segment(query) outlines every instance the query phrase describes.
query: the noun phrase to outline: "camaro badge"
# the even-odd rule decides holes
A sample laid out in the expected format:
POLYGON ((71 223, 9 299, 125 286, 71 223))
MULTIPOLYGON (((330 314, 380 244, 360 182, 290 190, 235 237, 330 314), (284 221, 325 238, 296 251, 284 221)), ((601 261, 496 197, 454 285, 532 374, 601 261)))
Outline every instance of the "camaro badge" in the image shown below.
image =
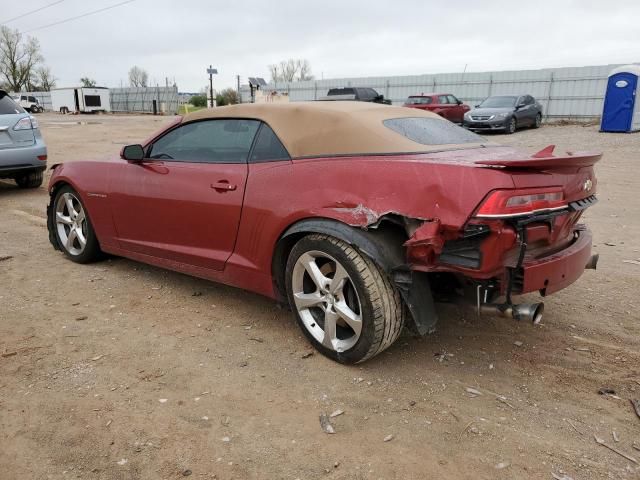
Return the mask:
POLYGON ((588 179, 584 182, 583 186, 583 190, 587 192, 590 191, 593 185, 593 183, 591 179, 588 179))

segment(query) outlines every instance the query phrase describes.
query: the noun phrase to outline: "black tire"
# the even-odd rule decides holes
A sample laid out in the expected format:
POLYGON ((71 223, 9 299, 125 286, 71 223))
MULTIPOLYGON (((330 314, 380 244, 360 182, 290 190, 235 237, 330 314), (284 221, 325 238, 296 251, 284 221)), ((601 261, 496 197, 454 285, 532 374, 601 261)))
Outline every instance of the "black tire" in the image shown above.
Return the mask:
POLYGON ((542 121, 542 117, 541 113, 537 113, 536 117, 532 126, 534 129, 540 128, 542 121))
POLYGON ((48 224, 53 230, 52 236, 60 250, 71 260, 77 263, 90 263, 100 259, 102 255, 97 238, 88 213, 82 202, 78 193, 69 185, 65 185, 57 190, 51 199, 51 204, 48 210, 49 214, 48 224), (74 253, 66 247, 60 236, 59 227, 56 221, 56 206, 64 194, 71 194, 77 202, 82 208, 86 219, 83 224, 82 231, 86 241, 84 248, 80 253, 74 253))
POLYGON ((289 256, 286 267, 286 285, 289 302, 299 325, 305 335, 318 351, 329 358, 344 364, 352 364, 362 362, 380 353, 393 344, 400 334, 404 325, 405 309, 400 295, 387 277, 374 262, 343 241, 327 235, 319 234, 311 234, 298 241, 293 248, 289 256), (293 270, 299 258, 304 254, 313 251, 323 252, 337 260, 346 271, 360 301, 360 314, 362 321, 362 329, 356 342, 350 349, 339 352, 326 347, 314 337, 305 325, 296 307, 292 287, 293 270))
POLYGON ((41 186, 43 182, 44 175, 42 169, 37 171, 33 171, 15 178, 15 181, 18 186, 23 189, 32 188, 37 188, 41 186))
POLYGON ((508 122, 505 129, 505 133, 510 134, 512 134, 516 132, 517 128, 517 121, 515 117, 511 117, 508 122))

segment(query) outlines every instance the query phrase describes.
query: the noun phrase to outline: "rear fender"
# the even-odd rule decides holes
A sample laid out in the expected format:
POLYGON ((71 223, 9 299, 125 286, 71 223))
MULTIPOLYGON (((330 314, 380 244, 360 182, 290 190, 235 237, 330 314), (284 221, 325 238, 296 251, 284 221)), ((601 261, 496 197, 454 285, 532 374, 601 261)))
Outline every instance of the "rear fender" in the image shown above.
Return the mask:
POLYGON ((307 219, 293 225, 280 237, 273 259, 273 273, 276 284, 276 290, 282 299, 286 298, 285 292, 284 269, 289 251, 298 239, 308 234, 319 233, 335 237, 353 246, 373 260, 389 277, 400 292, 404 301, 410 312, 418 333, 423 335, 434 331, 437 320, 437 316, 427 273, 411 271, 406 261, 403 244, 407 241, 406 234, 387 222, 380 223, 377 228, 364 230, 331 219, 307 219))

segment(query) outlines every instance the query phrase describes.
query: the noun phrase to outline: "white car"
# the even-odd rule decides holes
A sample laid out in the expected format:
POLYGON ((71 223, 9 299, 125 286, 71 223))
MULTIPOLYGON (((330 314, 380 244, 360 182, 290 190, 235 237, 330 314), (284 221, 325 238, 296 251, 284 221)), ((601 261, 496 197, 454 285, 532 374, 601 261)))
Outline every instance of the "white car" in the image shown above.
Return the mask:
POLYGON ((44 109, 40 104, 37 98, 33 96, 23 95, 17 95, 13 97, 14 101, 23 108, 31 113, 41 113, 44 109))

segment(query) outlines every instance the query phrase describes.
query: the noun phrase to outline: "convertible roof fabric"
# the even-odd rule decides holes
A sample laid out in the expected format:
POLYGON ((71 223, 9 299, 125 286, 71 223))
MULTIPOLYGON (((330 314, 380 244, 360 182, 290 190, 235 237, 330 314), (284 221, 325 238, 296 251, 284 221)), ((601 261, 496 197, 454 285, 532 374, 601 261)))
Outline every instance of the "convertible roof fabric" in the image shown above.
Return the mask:
MULTIPOLYGON (((383 121, 390 119, 425 117, 447 121, 433 113, 414 109, 364 102, 335 101, 331 102, 310 102, 241 104, 201 110, 184 116, 182 123, 212 118, 234 118, 257 119, 267 123, 276 133, 293 158, 350 155, 362 155, 403 153, 424 153, 446 149, 452 145, 426 145, 415 142, 383 125, 383 121)), ((469 148, 472 144, 468 143, 463 146, 469 148)))

